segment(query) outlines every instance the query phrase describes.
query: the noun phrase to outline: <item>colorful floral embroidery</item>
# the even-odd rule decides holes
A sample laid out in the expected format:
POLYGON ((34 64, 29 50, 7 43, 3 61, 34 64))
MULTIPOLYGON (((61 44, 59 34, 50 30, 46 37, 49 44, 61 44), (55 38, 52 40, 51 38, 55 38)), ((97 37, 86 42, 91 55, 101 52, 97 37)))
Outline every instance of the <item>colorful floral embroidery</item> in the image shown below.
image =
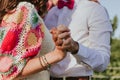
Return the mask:
POLYGON ((33 57, 37 55, 41 47, 42 40, 44 36, 44 25, 39 16, 37 13, 36 9, 33 8, 35 7, 31 4, 26 2, 21 2, 18 6, 15 12, 11 14, 7 14, 4 18, 1 24, 0 31, 0 65, 3 65, 1 66, 0 67, 0 80, 11 80, 13 79, 21 72, 27 61, 30 57, 33 57))

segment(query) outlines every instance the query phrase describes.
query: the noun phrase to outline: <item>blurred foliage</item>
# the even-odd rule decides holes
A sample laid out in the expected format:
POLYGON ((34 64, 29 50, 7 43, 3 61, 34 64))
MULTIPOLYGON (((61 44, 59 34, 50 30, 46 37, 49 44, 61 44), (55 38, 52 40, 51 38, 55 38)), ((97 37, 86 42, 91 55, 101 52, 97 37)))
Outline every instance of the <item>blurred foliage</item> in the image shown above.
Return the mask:
POLYGON ((117 30, 118 22, 118 17, 116 16, 112 19, 114 20, 111 20, 112 25, 113 29, 113 35, 114 35, 116 28, 117 30))
POLYGON ((118 23, 118 19, 116 15, 113 19, 114 20, 111 20, 112 25, 113 29, 113 34, 111 38, 111 57, 110 63, 107 69, 103 72, 97 72, 99 73, 95 72, 95 74, 93 76, 92 80, 120 80, 120 39, 118 39, 112 38, 114 35, 116 28, 117 30, 118 23))

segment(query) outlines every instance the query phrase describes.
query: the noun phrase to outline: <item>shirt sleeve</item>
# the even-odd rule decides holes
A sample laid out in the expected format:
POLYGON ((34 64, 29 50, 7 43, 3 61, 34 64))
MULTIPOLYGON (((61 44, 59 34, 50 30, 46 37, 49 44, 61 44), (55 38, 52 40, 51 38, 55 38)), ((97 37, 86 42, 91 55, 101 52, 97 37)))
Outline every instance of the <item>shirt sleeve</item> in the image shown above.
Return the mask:
POLYGON ((101 71, 105 70, 109 63, 110 59, 110 38, 112 30, 112 27, 110 22, 109 17, 105 9, 101 6, 96 6, 92 11, 88 20, 89 32, 89 46, 85 47, 87 46, 82 45, 82 43, 79 43, 79 50, 77 54, 83 62, 89 65, 92 69, 97 71, 101 71))

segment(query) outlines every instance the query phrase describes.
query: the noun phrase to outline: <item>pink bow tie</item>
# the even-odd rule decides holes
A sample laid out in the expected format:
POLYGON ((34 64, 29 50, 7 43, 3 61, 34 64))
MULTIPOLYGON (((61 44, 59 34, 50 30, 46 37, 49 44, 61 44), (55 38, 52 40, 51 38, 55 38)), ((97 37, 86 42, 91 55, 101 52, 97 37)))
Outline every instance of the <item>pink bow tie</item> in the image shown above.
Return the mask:
POLYGON ((62 0, 58 0, 58 5, 57 5, 59 9, 63 8, 65 6, 69 8, 69 9, 73 9, 74 5, 74 0, 67 0, 67 2, 65 2, 62 0))

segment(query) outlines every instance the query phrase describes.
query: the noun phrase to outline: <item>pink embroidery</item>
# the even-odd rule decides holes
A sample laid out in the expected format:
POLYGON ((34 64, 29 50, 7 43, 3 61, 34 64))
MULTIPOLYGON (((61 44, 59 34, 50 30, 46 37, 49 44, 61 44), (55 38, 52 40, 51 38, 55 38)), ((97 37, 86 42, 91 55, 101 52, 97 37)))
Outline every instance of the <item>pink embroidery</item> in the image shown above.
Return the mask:
MULTIPOLYGON (((3 19, 2 23, 1 30, 4 30, 4 33, 2 39, 1 37, 0 54, 0 65, 3 65, 1 66, 0 67, 0 75, 2 75, 2 79, 0 76, 0 80, 9 80, 13 79, 21 72, 29 58, 36 56, 39 52, 40 48, 41 50, 41 45, 43 37, 44 37, 44 33, 42 29, 43 27, 43 25, 39 19, 37 13, 30 11, 29 12, 29 8, 31 9, 32 6, 29 4, 28 6, 24 5, 20 6, 18 10, 16 8, 16 11, 12 15, 14 20, 7 20, 7 17, 4 21, 3 19), (19 15, 17 16, 13 17, 15 16, 14 15, 19 15), (17 14, 17 12, 21 12, 19 13, 17 14), (32 40, 34 41, 31 41, 32 40)), ((10 17, 9 19, 11 19, 11 15, 10 17)), ((9 15, 7 16, 9 17, 9 15)))
POLYGON ((12 65, 13 60, 9 57, 7 56, 4 56, 0 57, 0 72, 5 72, 9 71, 9 70, 12 65))

